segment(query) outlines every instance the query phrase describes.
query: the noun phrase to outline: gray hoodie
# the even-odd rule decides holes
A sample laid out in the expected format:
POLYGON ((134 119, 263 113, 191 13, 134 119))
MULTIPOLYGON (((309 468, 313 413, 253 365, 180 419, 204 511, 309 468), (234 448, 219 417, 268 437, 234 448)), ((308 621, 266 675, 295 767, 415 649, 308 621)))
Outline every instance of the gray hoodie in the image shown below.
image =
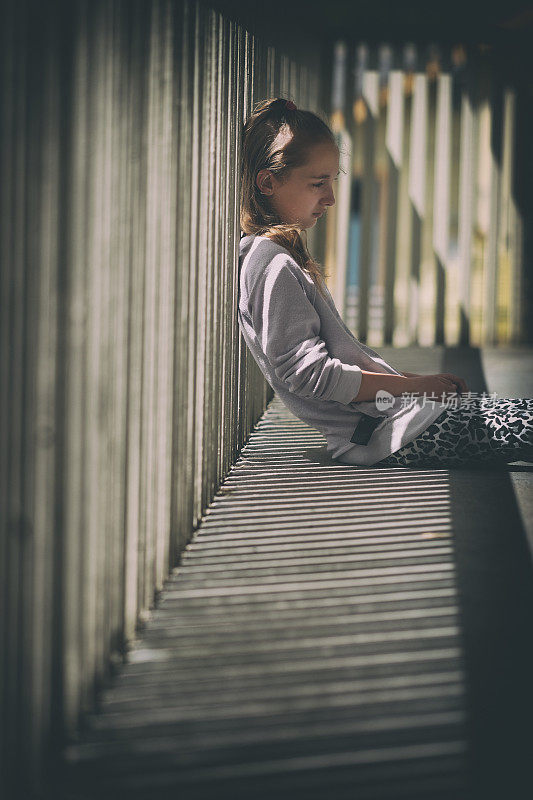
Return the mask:
POLYGON ((308 274, 303 271, 285 248, 265 237, 247 235, 240 240, 238 323, 246 343, 266 379, 284 404, 293 414, 323 434, 326 439, 328 452, 342 463, 373 465, 415 438, 429 426, 446 408, 445 404, 422 397, 393 397, 385 392, 384 403, 378 405, 373 401, 353 401, 361 386, 362 370, 401 375, 375 351, 357 340, 342 320, 328 290, 324 299, 308 274))

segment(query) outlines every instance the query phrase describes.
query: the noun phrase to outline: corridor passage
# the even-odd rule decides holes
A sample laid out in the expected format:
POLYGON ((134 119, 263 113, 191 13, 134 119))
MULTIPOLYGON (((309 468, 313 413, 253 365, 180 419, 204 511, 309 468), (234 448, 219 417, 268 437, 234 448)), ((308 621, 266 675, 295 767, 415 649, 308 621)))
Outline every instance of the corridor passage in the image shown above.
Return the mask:
POLYGON ((287 412, 275 396, 164 588, 157 607, 123 668, 102 697, 98 714, 91 717, 80 741, 68 747, 60 797, 72 799, 169 797, 192 798, 451 798, 496 797, 517 788, 526 773, 531 698, 533 601, 531 564, 521 513, 507 471, 346 467, 329 461, 321 436, 287 412))

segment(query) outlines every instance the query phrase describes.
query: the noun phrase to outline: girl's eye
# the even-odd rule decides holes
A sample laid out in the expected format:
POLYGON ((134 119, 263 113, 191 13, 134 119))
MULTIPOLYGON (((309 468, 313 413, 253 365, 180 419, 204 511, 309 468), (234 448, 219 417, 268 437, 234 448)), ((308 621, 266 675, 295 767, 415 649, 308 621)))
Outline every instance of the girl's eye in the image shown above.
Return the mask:
MULTIPOLYGON (((324 183, 324 181, 323 181, 319 183, 312 184, 312 186, 317 187, 317 188, 323 185, 324 183)), ((334 178, 333 181, 338 181, 338 176, 334 178)))

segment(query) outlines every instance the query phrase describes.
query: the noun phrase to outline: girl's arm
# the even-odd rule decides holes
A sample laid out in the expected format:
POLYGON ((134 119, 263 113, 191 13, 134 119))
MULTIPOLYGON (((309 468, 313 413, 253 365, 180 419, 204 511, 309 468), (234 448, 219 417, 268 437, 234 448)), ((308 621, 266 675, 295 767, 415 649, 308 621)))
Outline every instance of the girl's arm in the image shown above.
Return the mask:
MULTIPOLYGON (((321 319, 296 276, 296 267, 292 267, 290 258, 276 258, 256 282, 248 299, 248 310, 254 331, 261 347, 278 379, 287 385, 289 391, 304 398, 339 402, 347 405, 354 401, 374 400, 376 391, 383 388, 394 396, 419 390, 419 383, 423 380, 425 389, 431 376, 411 377, 391 374, 364 372, 359 366, 342 362, 339 358, 330 356, 325 342, 320 336, 321 319)), ((441 381, 431 382, 428 390, 441 387, 441 381)))
POLYGON ((409 376, 367 372, 363 370, 361 384, 358 392, 353 399, 354 402, 375 400, 377 390, 385 390, 394 396, 399 396, 405 393, 413 395, 425 394, 429 396, 442 397, 444 402, 445 395, 456 395, 458 386, 452 380, 455 376, 448 374, 409 376))
POLYGON ((359 366, 342 362, 339 358, 330 356, 325 342, 320 335, 321 320, 296 275, 297 266, 291 264, 291 258, 275 257, 254 285, 248 300, 248 309, 255 334, 277 378, 285 384, 290 392, 303 398, 338 402, 348 405, 359 391, 363 373, 359 366))
POLYGON ((401 396, 403 393, 414 392, 415 388, 411 379, 403 374, 398 375, 383 373, 376 373, 362 370, 362 377, 361 384, 358 394, 353 398, 353 402, 370 401, 375 400, 377 390, 384 390, 393 396, 401 396))

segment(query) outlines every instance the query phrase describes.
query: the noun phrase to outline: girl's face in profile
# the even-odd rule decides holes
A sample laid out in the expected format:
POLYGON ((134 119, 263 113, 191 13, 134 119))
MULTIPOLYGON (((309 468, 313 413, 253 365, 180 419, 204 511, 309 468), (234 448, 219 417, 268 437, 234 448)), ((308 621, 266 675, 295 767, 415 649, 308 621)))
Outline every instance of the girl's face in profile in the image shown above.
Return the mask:
POLYGON ((298 223, 303 229, 312 228, 328 207, 335 203, 333 184, 339 173, 339 152, 336 144, 324 143, 311 148, 309 161, 306 165, 292 169, 289 177, 283 184, 267 169, 259 171, 256 179, 257 184, 263 193, 268 196, 272 205, 283 223, 298 223))

